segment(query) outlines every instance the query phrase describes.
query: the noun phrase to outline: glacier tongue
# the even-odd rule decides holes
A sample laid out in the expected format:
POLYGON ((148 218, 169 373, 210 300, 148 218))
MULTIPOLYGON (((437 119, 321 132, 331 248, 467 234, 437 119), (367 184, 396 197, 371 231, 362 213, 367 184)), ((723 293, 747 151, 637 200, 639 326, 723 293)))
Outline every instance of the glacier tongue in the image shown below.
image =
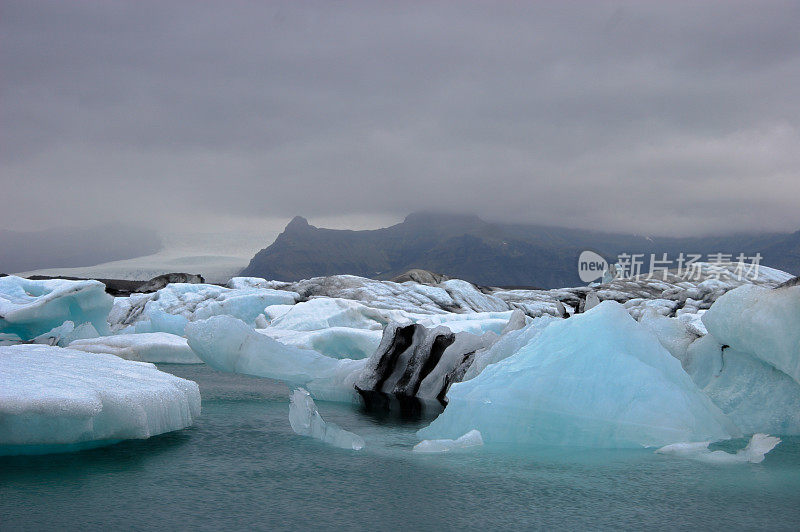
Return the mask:
POLYGON ((302 388, 298 388, 293 391, 290 397, 289 420, 293 431, 299 435, 311 437, 340 448, 355 450, 362 450, 365 445, 364 439, 360 436, 342 429, 335 424, 324 421, 308 391, 302 388))
POLYGON ((188 427, 200 413, 200 396, 197 384, 160 371, 151 364, 124 360, 112 355, 90 353, 43 345, 0 346, 0 454, 20 454, 70 451, 82 447, 94 446, 119 440, 145 438, 188 427))
POLYGON ((417 434, 423 439, 454 438, 473 428, 479 430, 486 442, 603 447, 659 446, 679 441, 726 439, 740 432, 695 385, 676 359, 669 354, 646 328, 634 321, 621 305, 606 300, 584 314, 551 323, 537 336, 513 355, 487 367, 473 379, 452 385, 448 394, 449 404, 440 416, 417 434))

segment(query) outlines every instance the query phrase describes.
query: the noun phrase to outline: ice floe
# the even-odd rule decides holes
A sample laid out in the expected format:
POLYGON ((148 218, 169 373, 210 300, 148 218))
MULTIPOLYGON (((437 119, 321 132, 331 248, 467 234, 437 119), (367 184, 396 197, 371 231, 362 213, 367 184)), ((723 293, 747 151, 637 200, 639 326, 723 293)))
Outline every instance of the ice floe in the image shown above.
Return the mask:
POLYGON ((481 433, 476 430, 472 430, 457 439, 424 440, 414 446, 413 451, 420 453, 438 453, 471 448, 484 445, 481 433))
POLYGON ((68 451, 129 439, 140 439, 188 427, 200 413, 201 401, 197 384, 160 371, 153 364, 129 361, 107 354, 91 354, 71 349, 40 345, 0 346, 0 432, 0 454, 20 454, 68 451))
POLYGON ((308 391, 298 388, 293 391, 290 397, 289 417, 290 425, 296 434, 310 437, 339 448, 353 450, 360 450, 364 448, 365 442, 361 436, 347 431, 332 423, 324 421, 308 391))
POLYGON ((158 363, 196 364, 202 362, 189 347, 185 338, 167 333, 141 333, 137 334, 117 335, 86 339, 75 340, 69 344, 69 348, 91 353, 108 353, 129 360, 158 363))
POLYGON ((752 436, 746 447, 734 453, 718 450, 711 451, 708 446, 713 442, 692 442, 671 444, 658 449, 656 453, 697 460, 708 463, 717 464, 761 463, 767 454, 781 442, 780 438, 758 433, 752 436))

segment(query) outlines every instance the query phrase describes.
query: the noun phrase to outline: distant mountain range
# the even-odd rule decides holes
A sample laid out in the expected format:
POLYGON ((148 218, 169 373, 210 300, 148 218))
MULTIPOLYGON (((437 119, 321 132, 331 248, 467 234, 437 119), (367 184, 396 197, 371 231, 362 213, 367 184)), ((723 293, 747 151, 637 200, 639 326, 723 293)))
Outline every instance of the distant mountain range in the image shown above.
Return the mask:
POLYGON ((57 228, 41 231, 16 231, 0 230, 0 273, 14 273, 46 268, 62 268, 87 266, 148 255, 158 252, 163 244, 154 230, 117 224, 106 226, 100 226, 89 228, 57 228))
POLYGON ((292 281, 318 276, 349 274, 378 279, 390 279, 415 267, 470 281, 479 285, 553 288, 583 284, 578 277, 577 258, 581 251, 588 249, 596 251, 613 263, 621 253, 644 253, 647 268, 650 253, 667 253, 668 260, 676 260, 679 253, 699 253, 705 258, 710 254, 721 253, 754 255, 758 251, 763 257, 761 264, 781 269, 797 275, 800 271, 800 232, 755 234, 694 238, 658 238, 536 225, 489 223, 475 216, 425 213, 408 215, 403 222, 386 228, 359 231, 316 228, 300 216, 293 218, 273 244, 257 253, 241 274, 279 280, 292 281))

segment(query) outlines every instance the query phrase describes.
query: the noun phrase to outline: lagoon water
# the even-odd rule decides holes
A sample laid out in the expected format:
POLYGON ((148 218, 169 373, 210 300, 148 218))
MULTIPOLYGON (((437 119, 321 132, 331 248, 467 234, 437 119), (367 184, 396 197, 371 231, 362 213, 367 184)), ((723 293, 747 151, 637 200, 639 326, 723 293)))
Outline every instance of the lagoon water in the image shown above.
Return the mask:
MULTIPOLYGON (((98 449, 55 455, 0 458, 0 530, 155 529, 426 529, 454 528, 673 529, 714 528, 796 530, 800 527, 800 438, 787 438, 759 464, 713 465, 654 454, 652 450, 618 451, 493 448, 435 455, 412 454, 417 426, 376 419, 348 405, 318 402, 322 417, 364 437, 368 445, 363 451, 345 451, 293 434, 288 421, 288 388, 274 381, 216 372, 206 366, 160 365, 164 370, 200 383, 204 412, 192 428, 142 441, 129 441, 98 449)), ((730 444, 729 449, 746 444, 744 440, 730 444)))

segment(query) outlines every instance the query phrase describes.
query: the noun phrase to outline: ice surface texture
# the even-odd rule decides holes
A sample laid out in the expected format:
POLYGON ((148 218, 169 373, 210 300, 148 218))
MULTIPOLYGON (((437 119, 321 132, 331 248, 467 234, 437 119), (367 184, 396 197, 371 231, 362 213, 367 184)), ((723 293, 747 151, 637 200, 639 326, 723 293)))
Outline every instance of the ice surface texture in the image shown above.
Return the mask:
POLYGON ((308 391, 298 388, 293 391, 290 397, 289 420, 293 431, 299 435, 312 437, 339 448, 354 450, 362 450, 365 445, 364 439, 360 436, 342 429, 335 424, 324 421, 308 391))
POLYGON ((621 305, 606 300, 584 314, 551 323, 537 336, 513 355, 487 367, 476 378, 452 385, 448 395, 449 403, 443 414, 417 434, 424 439, 455 438, 474 428, 480 431, 486 442, 603 447, 659 446, 680 441, 719 440, 737 434, 738 430, 696 386, 680 365, 645 327, 634 321, 621 305))
POLYGON ((109 331, 106 319, 114 301, 113 297, 105 293, 105 285, 98 281, 42 280, 37 281, 14 276, 0 277, 0 333, 16 335, 23 340, 30 340, 70 321, 77 326, 88 322, 101 334, 109 331))
POLYGON ((142 333, 140 334, 118 335, 87 339, 75 340, 69 344, 69 348, 92 353, 108 353, 129 360, 158 363, 196 364, 202 362, 189 347, 185 338, 167 333, 142 333))
POLYGON ((55 452, 127 439, 138 439, 185 428, 200 414, 201 401, 197 384, 160 371, 153 364, 128 361, 112 355, 87 353, 70 349, 39 345, 0 346, 0 454, 55 452))

